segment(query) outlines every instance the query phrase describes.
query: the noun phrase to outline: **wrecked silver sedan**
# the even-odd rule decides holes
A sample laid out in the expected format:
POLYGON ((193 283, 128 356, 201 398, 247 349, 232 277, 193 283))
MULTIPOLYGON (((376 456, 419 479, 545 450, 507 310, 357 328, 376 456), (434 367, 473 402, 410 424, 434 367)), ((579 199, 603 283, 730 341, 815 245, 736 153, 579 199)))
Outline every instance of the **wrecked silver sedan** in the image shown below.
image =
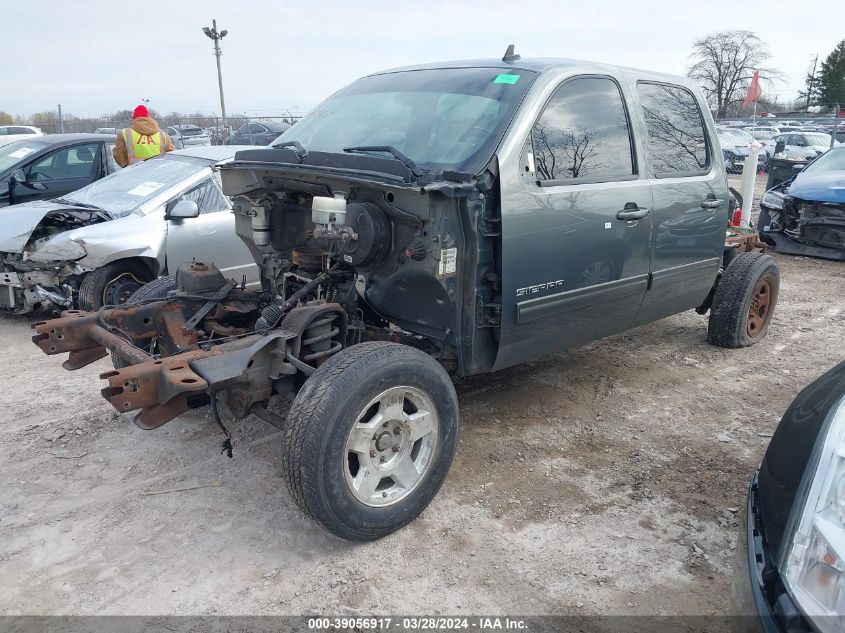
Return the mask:
POLYGON ((178 265, 193 258, 214 262, 227 277, 252 283, 258 281, 258 270, 248 249, 236 234, 230 201, 221 191, 217 167, 231 160, 239 147, 198 147, 171 153, 128 168, 63 197, 49 201, 22 204, 0 209, 0 309, 22 313, 41 308, 51 310, 78 307, 89 310, 123 302, 146 282, 175 270, 178 265))

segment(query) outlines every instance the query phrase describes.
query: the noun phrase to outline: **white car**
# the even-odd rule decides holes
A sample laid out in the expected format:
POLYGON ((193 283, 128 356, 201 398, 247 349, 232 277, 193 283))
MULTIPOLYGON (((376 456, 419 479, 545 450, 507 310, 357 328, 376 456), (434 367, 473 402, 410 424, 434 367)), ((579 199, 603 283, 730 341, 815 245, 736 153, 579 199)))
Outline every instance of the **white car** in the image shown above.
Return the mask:
POLYGON ((143 284, 163 275, 174 274, 179 264, 195 259, 214 263, 226 277, 252 285, 259 283, 259 274, 251 253, 235 231, 235 219, 229 199, 222 193, 217 167, 232 160, 237 151, 248 147, 220 146, 193 148, 171 152, 124 169, 55 200, 14 205, 0 209, 0 308, 22 313, 41 307, 50 309, 75 307, 91 310, 125 301, 143 284))
MULTIPOLYGON (((781 141, 785 142, 784 158, 796 161, 812 160, 828 150, 831 146, 831 138, 829 134, 814 132, 799 132, 782 133, 765 142, 764 150, 769 158, 774 156, 776 144, 781 141)), ((835 141, 835 147, 841 144, 835 141)))
POLYGON ((755 140, 764 141, 772 138, 780 132, 777 128, 768 126, 758 126, 756 127, 747 127, 743 129, 750 133, 755 140))
POLYGON ((194 146, 211 146, 211 138, 204 130, 195 125, 189 124, 179 124, 167 128, 166 132, 177 149, 182 149, 194 146))
POLYGON ((37 127, 21 125, 9 125, 7 126, 0 126, 0 146, 2 146, 15 141, 42 136, 43 132, 37 127))

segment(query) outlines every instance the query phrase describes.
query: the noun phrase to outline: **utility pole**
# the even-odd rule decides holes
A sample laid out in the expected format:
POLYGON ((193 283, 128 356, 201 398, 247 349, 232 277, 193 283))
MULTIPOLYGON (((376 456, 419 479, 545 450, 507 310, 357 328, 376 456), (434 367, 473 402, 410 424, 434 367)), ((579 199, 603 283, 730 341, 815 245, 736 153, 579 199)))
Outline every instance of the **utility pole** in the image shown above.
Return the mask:
POLYGON ((59 131, 60 133, 64 133, 63 119, 62 112, 62 108, 61 104, 58 104, 58 109, 59 127, 59 131))
POLYGON ((227 34, 228 30, 222 30, 218 32, 216 24, 216 19, 212 19, 212 28, 204 27, 203 30, 206 36, 213 40, 214 44, 214 53, 216 60, 222 117, 222 139, 224 143, 228 137, 227 129, 226 112, 224 97, 220 57, 222 53, 220 49, 219 43, 227 34))
POLYGON ((836 133, 838 126, 838 116, 840 109, 840 104, 836 103, 834 107, 834 113, 833 124, 831 132, 830 149, 834 148, 835 142, 836 133))

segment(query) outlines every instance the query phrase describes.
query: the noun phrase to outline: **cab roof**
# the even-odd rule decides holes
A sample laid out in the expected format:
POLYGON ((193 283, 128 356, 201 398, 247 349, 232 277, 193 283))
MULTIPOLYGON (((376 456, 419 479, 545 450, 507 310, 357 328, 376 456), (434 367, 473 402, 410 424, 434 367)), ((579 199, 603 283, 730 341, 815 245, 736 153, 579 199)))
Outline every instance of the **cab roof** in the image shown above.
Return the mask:
POLYGON ((587 72, 622 74, 652 79, 663 80, 680 85, 697 86, 693 81, 686 77, 640 69, 575 59, 561 58, 521 58, 517 60, 507 62, 496 58, 461 60, 438 62, 400 67, 372 73, 372 75, 380 75, 399 72, 439 69, 474 68, 491 68, 512 71, 522 70, 535 72, 539 74, 548 72, 572 70, 580 73, 587 72))

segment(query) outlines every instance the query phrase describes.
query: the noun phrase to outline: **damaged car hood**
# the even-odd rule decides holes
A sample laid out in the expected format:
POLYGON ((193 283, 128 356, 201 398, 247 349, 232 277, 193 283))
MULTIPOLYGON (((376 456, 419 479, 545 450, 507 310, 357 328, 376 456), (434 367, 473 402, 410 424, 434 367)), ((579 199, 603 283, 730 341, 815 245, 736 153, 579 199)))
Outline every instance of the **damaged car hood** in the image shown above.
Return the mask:
POLYGON ((800 173, 788 187, 789 195, 807 201, 837 203, 845 203, 845 171, 836 171, 832 172, 823 172, 818 174, 808 173, 800 173))
POLYGON ((22 252, 32 236, 33 232, 46 217, 52 216, 59 220, 69 220, 66 230, 103 221, 113 219, 105 211, 95 210, 71 204, 66 204, 53 201, 38 201, 27 203, 0 208, 0 251, 18 253, 22 252))

